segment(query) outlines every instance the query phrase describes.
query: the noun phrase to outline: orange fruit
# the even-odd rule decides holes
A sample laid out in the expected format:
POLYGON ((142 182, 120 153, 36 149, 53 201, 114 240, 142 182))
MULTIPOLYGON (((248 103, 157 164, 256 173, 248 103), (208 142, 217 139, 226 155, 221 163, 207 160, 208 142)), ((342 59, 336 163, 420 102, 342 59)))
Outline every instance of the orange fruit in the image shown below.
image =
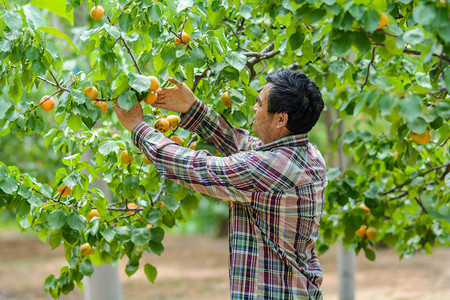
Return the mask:
POLYGON ((180 117, 177 115, 170 115, 166 118, 169 122, 170 126, 172 129, 176 129, 178 126, 179 121, 180 123, 180 117))
POLYGON ((161 201, 160 204, 160 208, 166 207, 165 203, 161 201))
POLYGON ((197 142, 195 141, 193 142, 189 145, 189 147, 190 149, 195 150, 196 150, 196 148, 197 142))
POLYGON ((44 111, 49 111, 53 109, 55 105, 55 101, 53 97, 47 96, 43 96, 40 101, 40 105, 44 111))
POLYGON ((221 102, 226 106, 231 106, 232 104, 233 103, 228 94, 228 92, 224 92, 221 97, 221 102))
POLYGON ((62 186, 58 188, 58 191, 61 196, 65 196, 69 195, 72 191, 72 189, 68 187, 64 184, 62 186))
POLYGON ((91 221, 92 218, 96 217, 100 217, 99 212, 98 213, 97 209, 92 209, 89 213, 87 217, 85 218, 89 221, 91 221))
POLYGON ((81 247, 80 252, 81 250, 81 252, 84 256, 88 256, 92 254, 94 252, 94 248, 93 247, 88 244, 90 243, 84 243, 81 247))
POLYGON ((99 106, 103 112, 104 113, 106 113, 108 105, 107 107, 107 105, 106 101, 101 101, 98 100, 94 101, 93 105, 99 106))
POLYGON ((361 237, 365 237, 366 233, 367 227, 366 225, 362 225, 355 233, 357 233, 355 234, 361 237))
POLYGON ((369 227, 368 229, 367 227, 366 234, 367 238, 371 239, 375 239, 377 235, 377 229, 373 227, 369 227))
POLYGON ((388 24, 388 17, 386 13, 382 12, 381 13, 380 18, 380 22, 377 28, 378 30, 383 28, 384 27, 388 24))
POLYGON ((149 160, 144 154, 142 158, 142 159, 145 164, 153 164, 151 160, 149 160))
POLYGON ((160 83, 158 79, 154 76, 150 76, 148 77, 150 80, 151 84, 149 90, 154 91, 156 91, 159 87, 160 83))
POLYGON ((84 89, 84 93, 92 100, 95 100, 98 96, 98 91, 96 87, 95 86, 91 88, 87 87, 84 89))
POLYGON ((93 6, 90 12, 91 17, 95 20, 97 20, 101 19, 104 14, 104 9, 103 7, 99 5, 100 6, 93 6))
POLYGON ((177 36, 175 39, 175 43, 179 46, 187 45, 190 41, 190 35, 183 31, 181 35, 181 39, 177 36))
POLYGON ((164 118, 160 118, 162 119, 159 119, 155 122, 154 127, 161 132, 164 133, 168 131, 170 127, 170 124, 168 120, 164 118))
POLYGON ((430 134, 430 133, 427 129, 424 133, 420 134, 419 134, 412 132, 410 134, 411 139, 417 143, 420 144, 425 144, 429 142, 431 137, 430 134))
POLYGON ((123 151, 122 152, 120 156, 121 161, 125 164, 129 164, 133 162, 134 160, 134 158, 128 154, 129 153, 125 150, 123 151))
POLYGON ((157 99, 158 94, 156 93, 154 93, 150 92, 144 100, 145 103, 149 105, 152 105, 157 99))
POLYGON ((175 135, 169 138, 171 139, 171 140, 177 143, 181 146, 185 145, 184 144, 184 139, 179 136, 175 135))
POLYGON ((370 214, 371 211, 370 208, 369 208, 364 204, 360 204, 359 207, 361 210, 362 208, 363 212, 364 210, 366 215, 370 214))
MULTIPOLYGON (((135 209, 139 207, 134 203, 128 203, 127 206, 128 209, 135 209)), ((128 215, 134 213, 135 211, 133 210, 131 210, 127 212, 128 215)))
POLYGON ((153 226, 151 224, 147 224, 146 228, 147 227, 149 229, 151 229, 153 226))

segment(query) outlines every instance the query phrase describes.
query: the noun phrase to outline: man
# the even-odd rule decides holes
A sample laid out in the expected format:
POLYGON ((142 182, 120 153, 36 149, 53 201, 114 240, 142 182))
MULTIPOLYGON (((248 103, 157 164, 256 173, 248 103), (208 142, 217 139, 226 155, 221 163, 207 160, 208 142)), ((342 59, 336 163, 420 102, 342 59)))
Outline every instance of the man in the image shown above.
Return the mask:
POLYGON ((254 105, 254 132, 259 138, 251 137, 247 131, 234 128, 216 113, 196 98, 188 87, 170 79, 177 86, 157 91, 158 99, 153 106, 181 113, 181 126, 200 135, 207 141, 214 144, 224 157, 213 156, 204 151, 196 151, 181 147, 144 122, 142 110, 139 102, 128 112, 118 107, 113 107, 122 125, 132 132, 132 141, 151 160, 159 171, 170 179, 184 186, 203 193, 227 200, 229 204, 229 268, 231 299, 322 299, 320 287, 323 276, 319 262, 314 250, 323 206, 324 190, 327 183, 324 160, 316 147, 308 142, 307 133, 316 123, 324 106, 319 88, 302 73, 286 70, 269 76, 254 105))

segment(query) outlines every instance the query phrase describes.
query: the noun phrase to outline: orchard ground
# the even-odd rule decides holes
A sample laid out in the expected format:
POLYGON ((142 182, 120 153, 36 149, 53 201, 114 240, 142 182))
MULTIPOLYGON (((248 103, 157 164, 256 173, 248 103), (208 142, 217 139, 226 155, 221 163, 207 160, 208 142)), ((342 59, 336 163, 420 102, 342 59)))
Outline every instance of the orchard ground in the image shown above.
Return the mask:
MULTIPOLYGON (((182 235, 169 233, 164 240, 165 251, 161 257, 146 255, 140 265, 150 262, 158 268, 156 284, 149 283, 141 269, 129 279, 124 271, 125 265, 123 261, 119 263, 119 271, 125 300, 164 299, 228 299, 227 238, 216 238, 200 235, 182 235)), ((395 299, 404 299, 439 300, 450 299, 450 248, 437 249, 432 255, 419 254, 411 258, 399 260, 397 255, 386 247, 378 251, 376 262, 370 262, 362 254, 357 257, 356 289, 355 300, 395 299)), ((52 298, 43 291, 44 279, 50 274, 58 274, 60 267, 66 264, 61 247, 51 252, 49 247, 34 236, 3 229, 0 232, 0 300, 45 300, 52 298)), ((323 285, 324 299, 329 300, 338 299, 337 292, 338 283, 337 278, 336 247, 320 257, 325 277, 323 285)), ((83 294, 77 287, 73 292, 61 299, 83 299, 83 294)))

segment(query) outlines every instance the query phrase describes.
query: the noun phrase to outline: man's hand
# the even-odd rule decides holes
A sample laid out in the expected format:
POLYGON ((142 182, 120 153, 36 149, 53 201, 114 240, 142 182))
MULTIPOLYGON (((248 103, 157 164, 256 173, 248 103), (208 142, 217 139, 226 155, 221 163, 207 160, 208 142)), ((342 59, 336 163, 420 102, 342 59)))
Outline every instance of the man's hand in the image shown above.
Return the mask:
POLYGON ((129 110, 127 111, 117 105, 114 105, 113 108, 119 120, 124 127, 131 132, 135 126, 139 124, 140 122, 144 121, 143 116, 143 111, 139 101, 136 101, 135 105, 129 110))
POLYGON ((156 102, 151 105, 154 107, 159 108, 181 113, 186 113, 196 100, 195 96, 190 88, 184 83, 180 84, 175 79, 169 78, 168 80, 177 86, 174 87, 156 90, 156 92, 158 95, 156 102))

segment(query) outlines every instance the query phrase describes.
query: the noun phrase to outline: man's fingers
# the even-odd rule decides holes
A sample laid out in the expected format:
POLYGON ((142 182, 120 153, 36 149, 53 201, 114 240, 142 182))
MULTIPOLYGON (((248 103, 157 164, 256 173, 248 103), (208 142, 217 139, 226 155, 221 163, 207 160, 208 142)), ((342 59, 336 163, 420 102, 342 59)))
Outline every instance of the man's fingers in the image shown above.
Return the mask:
POLYGON ((173 78, 168 78, 168 81, 172 83, 173 84, 175 84, 178 88, 180 85, 180 83, 173 78))

